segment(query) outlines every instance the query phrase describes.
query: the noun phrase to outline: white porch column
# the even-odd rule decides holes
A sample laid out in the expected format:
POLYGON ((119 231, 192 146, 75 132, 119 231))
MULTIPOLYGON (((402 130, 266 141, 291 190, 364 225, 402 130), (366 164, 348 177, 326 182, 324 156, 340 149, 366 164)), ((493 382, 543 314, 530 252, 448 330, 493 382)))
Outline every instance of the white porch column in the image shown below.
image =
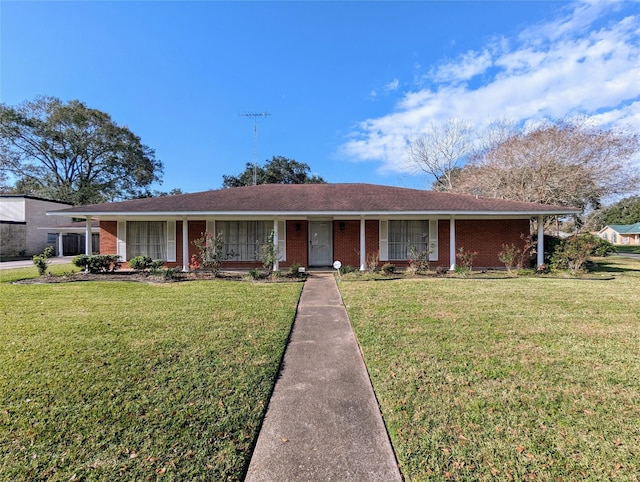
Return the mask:
POLYGON ((538 227, 537 232, 537 266, 539 267, 544 264, 544 231, 543 216, 539 215, 537 218, 538 227))
POLYGON ((365 220, 363 217, 360 221, 360 271, 366 271, 366 231, 365 220))
POLYGON ((59 232, 57 236, 58 252, 58 257, 62 257, 64 256, 63 251, 63 233, 61 232, 59 232))
POLYGON ((187 218, 182 218, 182 255, 183 263, 182 272, 189 272, 189 256, 188 251, 189 251, 188 228, 188 222, 187 218))
POLYGON ((454 216, 450 216, 450 269, 451 271, 455 270, 456 266, 456 241, 455 224, 455 220, 454 216))
POLYGON ((91 222, 91 218, 87 216, 85 224, 85 254, 90 256, 91 254, 92 256, 92 237, 91 222))
MULTIPOLYGON (((278 220, 279 219, 275 218, 273 224, 273 234, 274 232, 273 240, 273 244, 274 250, 278 251, 277 250, 279 245, 278 238, 279 234, 278 233, 278 220)), ((277 252, 273 263, 273 271, 279 271, 279 255, 277 252)))

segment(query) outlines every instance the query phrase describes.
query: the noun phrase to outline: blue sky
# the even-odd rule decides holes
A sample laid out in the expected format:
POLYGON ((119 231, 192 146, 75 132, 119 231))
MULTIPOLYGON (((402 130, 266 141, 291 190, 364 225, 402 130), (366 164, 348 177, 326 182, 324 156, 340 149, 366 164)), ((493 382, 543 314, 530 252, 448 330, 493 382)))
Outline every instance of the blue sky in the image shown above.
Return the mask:
POLYGON ((475 1, 471 2, 247 2, 9 1, 0 1, 0 101, 13 106, 42 94, 80 101, 110 114, 116 123, 129 126, 165 165, 164 183, 156 189, 192 192, 221 187, 223 174, 239 174, 253 158, 253 119, 238 114, 268 112, 271 116, 258 120, 257 161, 262 164, 276 154, 310 164, 312 171, 330 182, 361 182, 427 188, 432 180, 411 173, 406 164, 406 139, 433 124, 455 117, 469 121, 478 132, 493 119, 504 118, 523 123, 582 114, 593 116, 594 122, 640 128, 640 2, 475 1))

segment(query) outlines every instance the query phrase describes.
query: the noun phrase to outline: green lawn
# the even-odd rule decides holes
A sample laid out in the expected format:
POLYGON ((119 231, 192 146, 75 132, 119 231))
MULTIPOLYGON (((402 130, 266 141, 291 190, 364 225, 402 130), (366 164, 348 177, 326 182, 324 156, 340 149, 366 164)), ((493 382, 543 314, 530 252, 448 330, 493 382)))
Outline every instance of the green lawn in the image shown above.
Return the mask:
MULTIPOLYGON (((196 281, 155 285, 127 282, 82 282, 59 284, 22 285, 0 284, 0 480, 154 480, 161 475, 164 480, 239 480, 245 472, 289 333, 302 283, 258 284, 221 281, 196 281)), ((25 270, 0 272, 4 281, 26 277, 25 270)), ((69 266, 54 269, 71 271, 69 266)))
POLYGON ((533 277, 496 280, 434 278, 379 282, 343 282, 339 284, 353 324, 403 472, 407 480, 638 480, 640 469, 640 260, 613 258, 603 267, 615 273, 615 280, 544 279, 533 277))
POLYGON ((629 246, 631 245, 624 246, 616 245, 615 248, 619 253, 629 253, 640 254, 640 246, 629 246))

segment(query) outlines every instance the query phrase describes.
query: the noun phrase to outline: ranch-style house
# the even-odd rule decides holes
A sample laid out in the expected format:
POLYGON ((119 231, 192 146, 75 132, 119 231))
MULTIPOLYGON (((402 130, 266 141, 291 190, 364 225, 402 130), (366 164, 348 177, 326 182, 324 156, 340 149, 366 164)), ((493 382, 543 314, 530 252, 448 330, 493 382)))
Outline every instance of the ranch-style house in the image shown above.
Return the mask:
POLYGON ((537 264, 543 264, 543 217, 579 213, 577 209, 556 206, 378 185, 352 183, 348 184, 261 185, 74 207, 50 212, 50 215, 85 219, 89 234, 92 220, 100 221, 100 254, 118 254, 124 262, 139 254, 165 260, 167 266, 189 270, 189 261, 196 251, 193 241, 206 231, 222 234, 228 256, 222 267, 227 269, 260 267, 258 252, 273 231, 279 258, 274 268, 281 269, 295 264, 306 267, 330 267, 335 260, 364 270, 370 257, 378 257, 380 263, 389 262, 397 266, 407 266, 411 248, 420 251, 428 250, 431 266, 455 269, 458 248, 478 252, 474 265, 478 267, 500 267, 498 253, 504 244, 523 245, 522 236, 530 234, 535 221, 538 237, 537 264))

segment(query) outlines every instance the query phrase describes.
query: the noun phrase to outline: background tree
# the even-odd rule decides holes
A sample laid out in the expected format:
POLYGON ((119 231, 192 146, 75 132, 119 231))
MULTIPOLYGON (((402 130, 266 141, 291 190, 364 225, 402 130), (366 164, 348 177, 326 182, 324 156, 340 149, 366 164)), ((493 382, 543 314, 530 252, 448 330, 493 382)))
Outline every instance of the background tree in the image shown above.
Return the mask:
POLYGON ((632 196, 623 199, 609 206, 593 212, 589 217, 587 225, 591 230, 599 230, 608 225, 614 224, 623 225, 634 224, 640 222, 640 196, 632 196))
POLYGON ((88 107, 82 102, 75 100, 65 103, 55 97, 38 97, 33 101, 24 103, 16 107, 0 104, 0 171, 10 175, 15 181, 15 185, 20 191, 71 203, 75 205, 103 202, 109 200, 137 197, 153 183, 160 180, 163 164, 155 158, 155 153, 125 126, 119 126, 106 113, 88 107))
MULTIPOLYGON (((274 156, 271 161, 267 162, 264 166, 256 166, 256 184, 310 184, 327 183, 322 177, 315 175, 309 176, 310 168, 308 164, 299 162, 280 156, 274 156)), ((237 176, 227 175, 223 175, 223 188, 249 186, 254 184, 254 165, 248 162, 244 171, 237 176)))
POLYGON ((632 163, 640 151, 640 140, 637 133, 613 130, 589 125, 583 121, 562 121, 555 123, 542 125, 532 130, 520 130, 476 153, 471 160, 455 177, 454 191, 497 198, 579 207, 586 210, 598 209, 605 198, 638 191, 639 176, 632 163))
POLYGON ((437 191, 449 191, 453 189, 453 178, 473 149, 473 139, 471 126, 468 122, 453 118, 442 124, 432 123, 424 133, 419 134, 408 140, 408 157, 407 162, 410 169, 427 173, 435 178, 432 188, 437 191))

